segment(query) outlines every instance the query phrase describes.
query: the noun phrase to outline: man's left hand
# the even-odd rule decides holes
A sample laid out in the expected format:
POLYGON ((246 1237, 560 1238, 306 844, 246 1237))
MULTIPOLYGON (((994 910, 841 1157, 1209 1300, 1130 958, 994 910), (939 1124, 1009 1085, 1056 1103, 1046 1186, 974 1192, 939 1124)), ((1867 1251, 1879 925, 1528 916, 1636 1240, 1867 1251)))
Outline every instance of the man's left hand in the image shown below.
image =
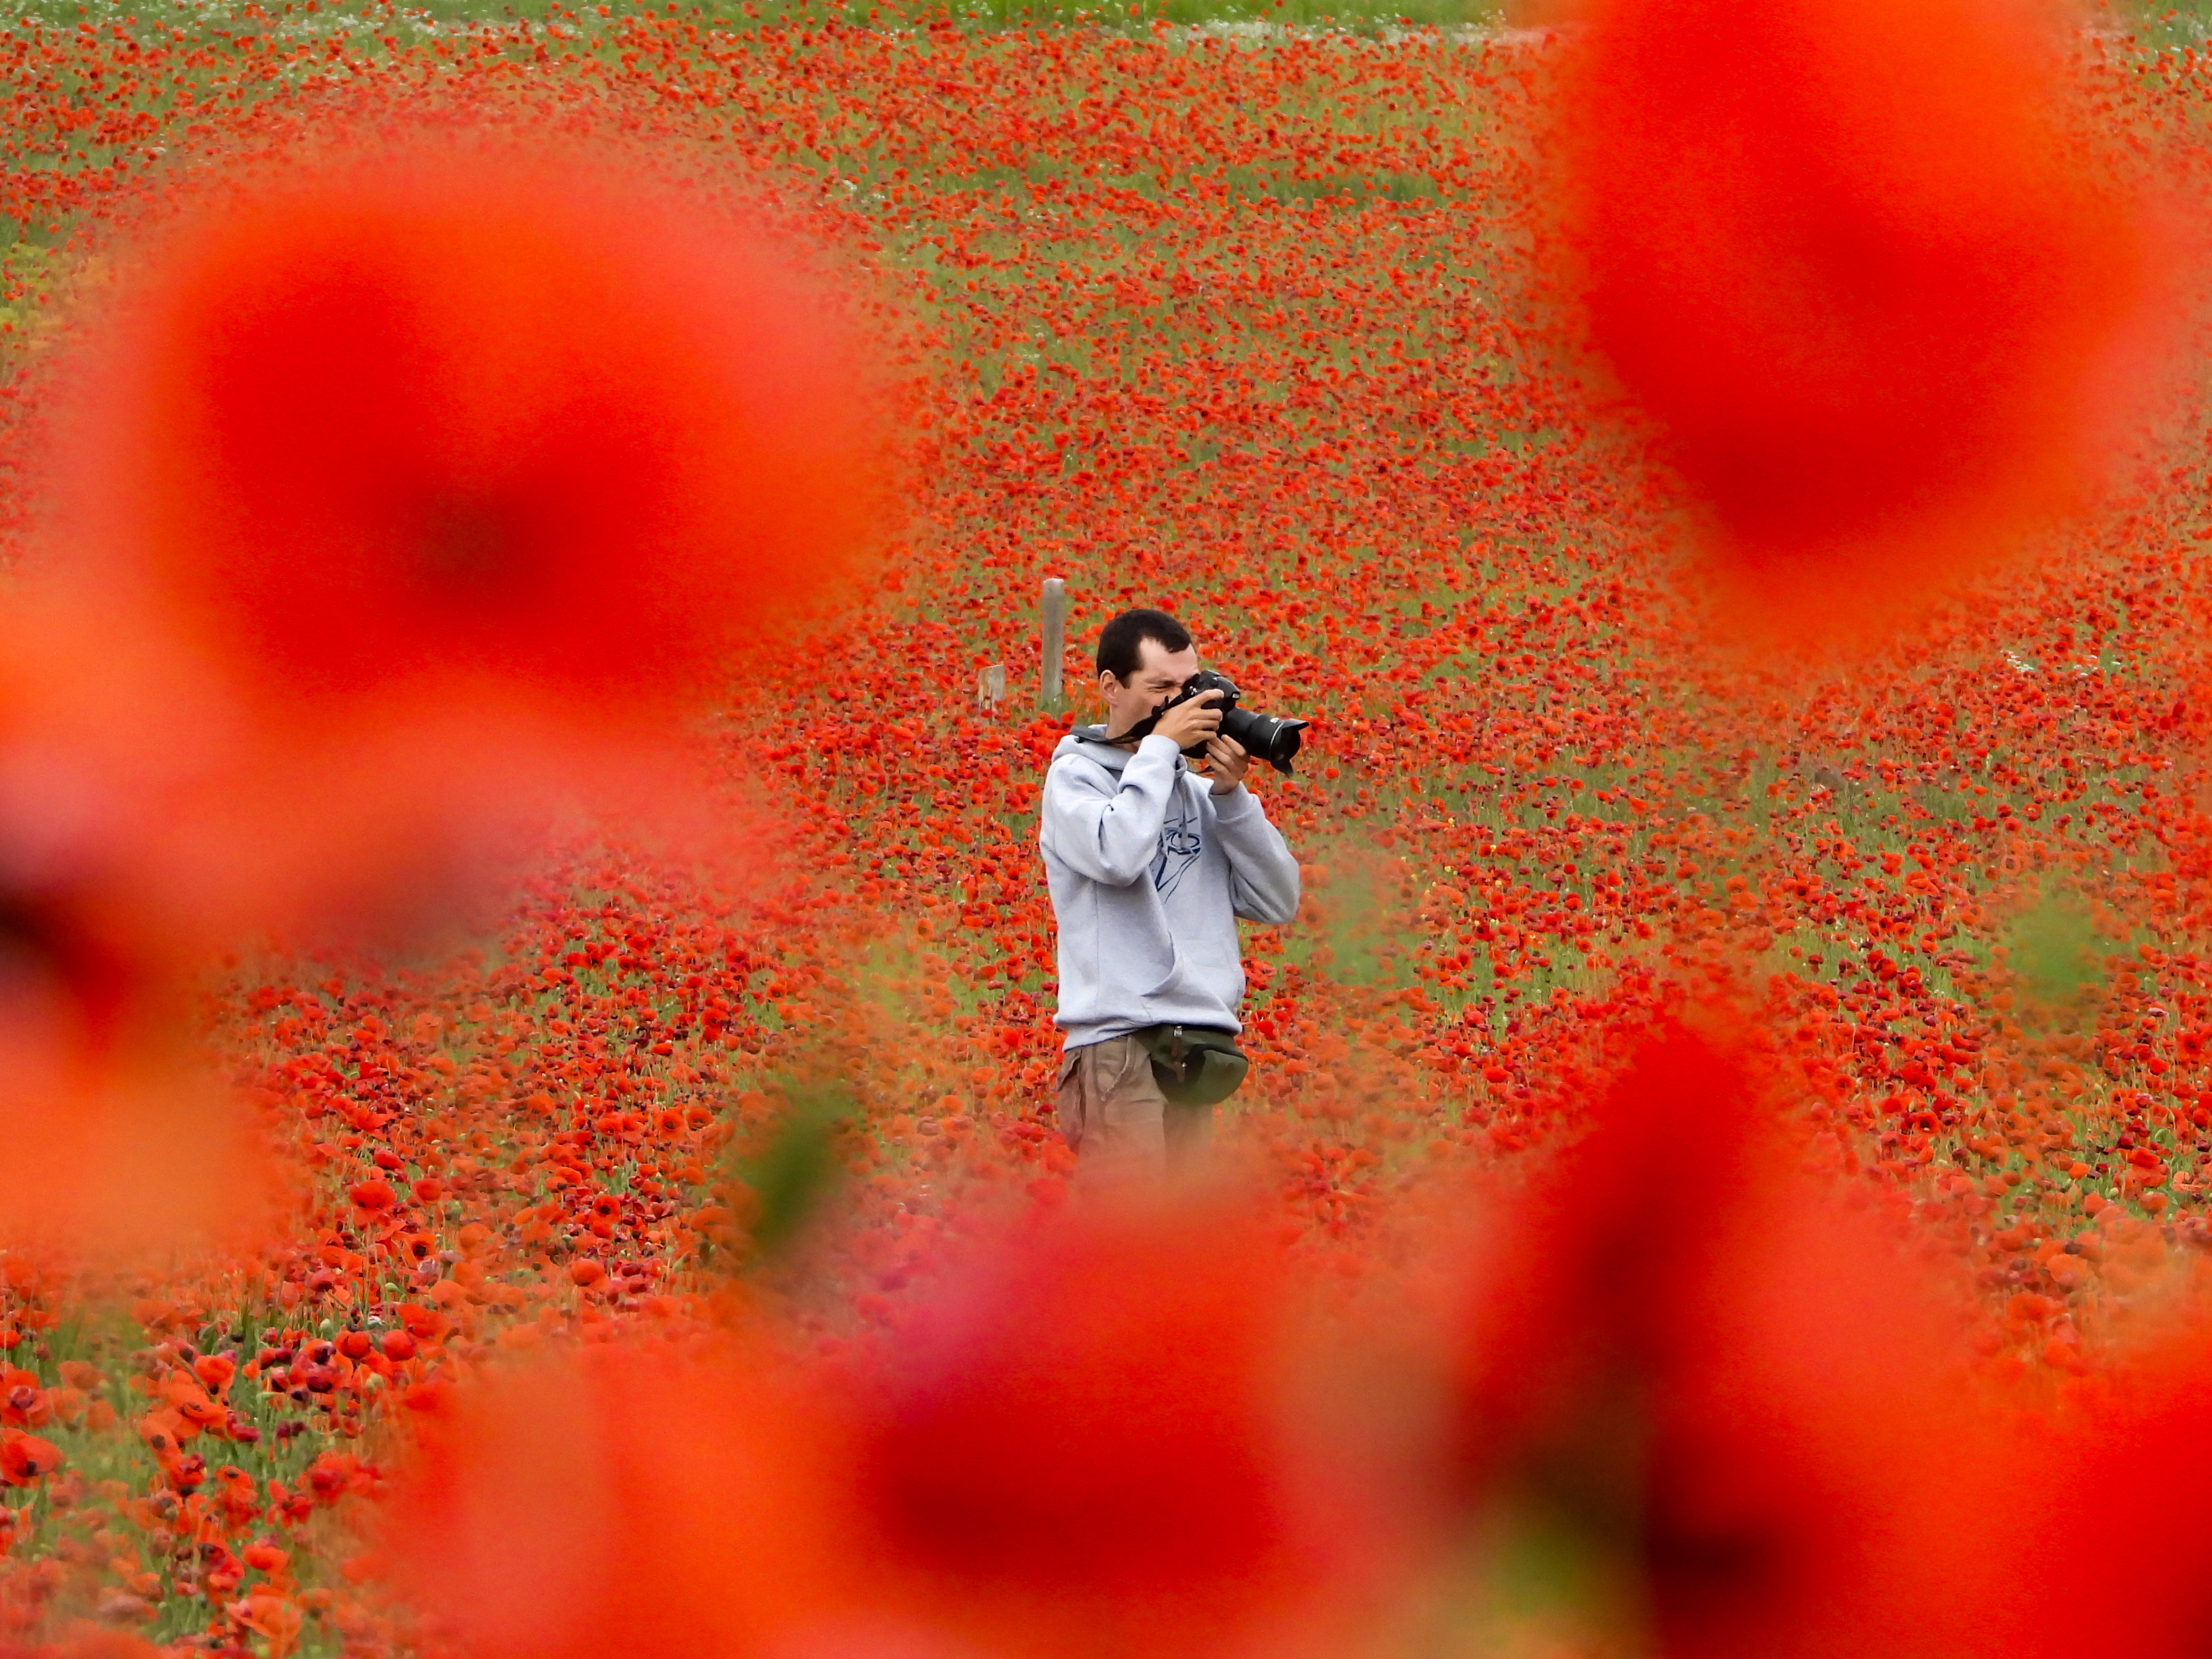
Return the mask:
POLYGON ((1249 753, 1235 740, 1218 732, 1207 740, 1203 758, 1194 767, 1212 780, 1212 793, 1217 796, 1227 794, 1241 787, 1249 763, 1249 753))

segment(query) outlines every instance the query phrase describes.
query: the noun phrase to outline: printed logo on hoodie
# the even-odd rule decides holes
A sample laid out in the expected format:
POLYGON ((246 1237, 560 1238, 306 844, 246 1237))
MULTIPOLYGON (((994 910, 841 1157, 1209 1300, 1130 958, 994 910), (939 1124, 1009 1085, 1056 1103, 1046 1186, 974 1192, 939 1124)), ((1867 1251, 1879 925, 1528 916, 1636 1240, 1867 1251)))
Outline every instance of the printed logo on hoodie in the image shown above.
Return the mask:
POLYGON ((1203 848, 1196 814, 1182 788, 1176 788, 1168 816, 1164 822, 1152 875, 1152 887, 1164 897, 1172 894, 1189 868, 1197 862, 1203 848))

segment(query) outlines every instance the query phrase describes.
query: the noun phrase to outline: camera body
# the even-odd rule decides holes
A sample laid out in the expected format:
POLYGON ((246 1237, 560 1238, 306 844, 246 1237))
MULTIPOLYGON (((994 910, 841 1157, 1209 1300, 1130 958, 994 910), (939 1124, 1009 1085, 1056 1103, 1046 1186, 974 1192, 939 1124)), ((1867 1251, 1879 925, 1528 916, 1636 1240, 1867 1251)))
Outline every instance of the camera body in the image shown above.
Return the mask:
MULTIPOLYGON (((1309 723, 1302 720, 1262 715, 1239 707, 1239 690, 1232 681, 1215 670, 1200 670, 1158 710, 1127 735, 1140 737, 1150 732, 1165 710, 1209 693, 1220 694, 1214 705, 1222 714, 1220 730, 1250 753, 1287 776, 1292 773, 1291 761, 1300 749, 1302 732, 1309 723)), ((1202 745, 1185 750, 1184 754, 1195 757, 1204 753, 1202 745)))

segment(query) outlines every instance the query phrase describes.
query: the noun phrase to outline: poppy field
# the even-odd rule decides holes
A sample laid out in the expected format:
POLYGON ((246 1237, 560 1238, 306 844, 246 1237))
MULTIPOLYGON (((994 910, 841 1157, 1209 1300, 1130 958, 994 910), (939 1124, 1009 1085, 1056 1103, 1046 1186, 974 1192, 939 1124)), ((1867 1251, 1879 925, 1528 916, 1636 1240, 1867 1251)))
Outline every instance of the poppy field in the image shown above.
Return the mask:
POLYGON ((205 1654, 985 1659, 1034 1655, 2194 1655, 2212 1627, 2197 1477, 2212 1467, 2212 829, 2205 763, 2212 417, 2203 375, 2212 51, 2105 11, 2028 27, 1975 3, 1611 0, 1561 27, 1206 24, 1136 8, 1073 20, 587 8, 519 20, 256 0, 240 7, 51 8, 0 32, 0 1659, 205 1654), (1054 927, 1035 836, 1045 757, 1097 708, 1089 651, 1111 614, 1168 609, 1256 709, 1311 720, 1295 775, 1251 780, 1305 872, 1298 920, 1246 933, 1248 1081, 1220 1124, 1214 1181, 1130 1212, 1086 1201, 1054 1121, 1054 927), (1041 701, 1039 593, 1058 576, 1072 605, 1060 707, 1041 701))

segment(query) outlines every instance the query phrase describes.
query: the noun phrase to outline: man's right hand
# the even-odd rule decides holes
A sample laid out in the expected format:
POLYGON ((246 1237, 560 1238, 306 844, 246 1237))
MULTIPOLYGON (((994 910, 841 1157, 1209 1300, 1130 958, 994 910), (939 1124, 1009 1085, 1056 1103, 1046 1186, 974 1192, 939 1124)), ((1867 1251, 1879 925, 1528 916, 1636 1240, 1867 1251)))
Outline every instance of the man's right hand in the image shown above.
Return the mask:
POLYGON ((1222 714, 1218 704, 1222 694, 1218 691, 1207 691, 1170 708, 1159 716, 1152 734, 1171 738, 1181 750, 1200 746, 1219 729, 1222 714))

